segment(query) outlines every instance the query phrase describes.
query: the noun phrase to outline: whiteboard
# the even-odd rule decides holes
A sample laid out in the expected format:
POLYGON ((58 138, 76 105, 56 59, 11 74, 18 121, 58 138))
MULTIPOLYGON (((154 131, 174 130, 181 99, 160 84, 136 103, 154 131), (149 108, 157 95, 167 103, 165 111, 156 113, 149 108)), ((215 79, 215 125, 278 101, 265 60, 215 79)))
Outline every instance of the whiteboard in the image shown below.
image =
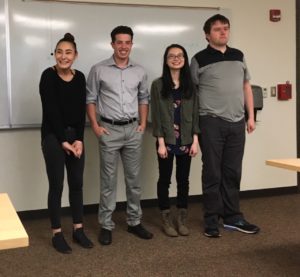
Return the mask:
POLYGON ((0 0, 0 128, 7 128, 10 126, 9 117, 9 112, 10 110, 9 105, 7 81, 7 74, 6 51, 6 42, 5 21, 4 0, 0 0))
MULTIPOLYGON (((10 122, 10 127, 22 127, 39 126, 42 118, 42 113, 38 85, 42 71, 55 63, 52 53, 57 41, 68 31, 75 36, 79 53, 78 58, 74 65, 76 69, 80 70, 87 76, 92 65, 111 56, 113 52, 110 43, 110 33, 113 28, 119 25, 127 25, 133 28, 134 33, 133 46, 131 58, 143 66, 148 74, 148 83, 149 87, 153 80, 161 75, 163 55, 165 48, 172 43, 178 43, 184 46, 187 50, 190 58, 207 44, 202 29, 205 20, 219 11, 215 8, 189 8, 146 6, 118 5, 75 3, 67 3, 43 1, 8 0, 9 14, 11 76, 7 76, 11 81, 11 90, 9 97, 2 93, 1 103, 11 97, 11 104, 7 103, 10 111, 3 111, 1 106, 0 123, 10 122)), ((1 83, 1 92, 7 90, 1 83)), ((2 34, 2 24, 0 30, 2 34)))

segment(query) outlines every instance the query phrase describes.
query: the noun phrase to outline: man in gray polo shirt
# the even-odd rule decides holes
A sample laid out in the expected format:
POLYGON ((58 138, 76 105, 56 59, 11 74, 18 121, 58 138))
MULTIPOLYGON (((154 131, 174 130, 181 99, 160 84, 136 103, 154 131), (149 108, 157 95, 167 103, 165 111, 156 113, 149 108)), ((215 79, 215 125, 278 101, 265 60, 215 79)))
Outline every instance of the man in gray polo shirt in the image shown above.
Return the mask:
POLYGON ((193 80, 196 86, 199 99, 199 118, 200 132, 199 141, 202 153, 202 184, 203 190, 205 231, 204 235, 208 237, 220 237, 218 225, 219 218, 222 217, 225 228, 251 234, 257 233, 259 228, 245 220, 239 206, 239 193, 245 141, 245 106, 248 114, 246 125, 248 133, 252 133, 255 128, 252 90, 249 82, 250 78, 243 54, 240 50, 227 46, 229 37, 230 23, 228 19, 222 15, 218 14, 208 19, 204 25, 205 36, 209 44, 206 49, 199 52, 192 58, 191 69, 193 80))
POLYGON ((100 62, 92 67, 87 80, 87 113, 93 130, 99 141, 100 163, 100 192, 99 221, 101 228, 99 235, 99 242, 103 245, 109 245, 112 241, 112 230, 115 225, 112 219, 112 214, 115 209, 116 199, 118 160, 120 155, 123 164, 126 188, 127 204, 127 216, 128 232, 132 233, 143 239, 151 239, 153 235, 140 224, 142 213, 140 205, 141 187, 140 181, 141 151, 143 134, 146 127, 146 122, 148 111, 148 106, 149 94, 146 81, 147 78, 144 69, 129 58, 132 46, 133 33, 130 27, 124 26, 118 26, 111 33, 111 44, 114 51, 113 56, 106 60, 100 62), (97 113, 100 117, 97 121, 97 113))

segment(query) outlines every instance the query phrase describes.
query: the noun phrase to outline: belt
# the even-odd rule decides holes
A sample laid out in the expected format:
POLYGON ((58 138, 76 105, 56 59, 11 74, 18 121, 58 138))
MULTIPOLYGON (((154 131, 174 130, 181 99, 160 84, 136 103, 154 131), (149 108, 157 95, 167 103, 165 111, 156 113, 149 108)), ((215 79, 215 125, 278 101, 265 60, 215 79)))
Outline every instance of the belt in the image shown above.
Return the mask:
POLYGON ((101 116, 100 119, 104 122, 114 125, 126 125, 134 122, 138 119, 135 118, 131 118, 133 119, 119 121, 115 120, 112 120, 101 116))

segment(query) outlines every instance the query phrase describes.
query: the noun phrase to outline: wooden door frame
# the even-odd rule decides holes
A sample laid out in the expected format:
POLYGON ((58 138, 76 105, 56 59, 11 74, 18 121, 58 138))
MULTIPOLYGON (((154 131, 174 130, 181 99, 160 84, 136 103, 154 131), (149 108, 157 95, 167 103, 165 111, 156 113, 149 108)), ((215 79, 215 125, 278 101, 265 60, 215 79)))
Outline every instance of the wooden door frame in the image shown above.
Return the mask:
MULTIPOLYGON (((300 0, 296 0, 296 82, 295 87, 296 89, 294 94, 296 97, 296 124, 297 132, 296 130, 297 136, 297 156, 299 159, 300 155, 300 93, 296 93, 300 91, 300 0)), ((297 180, 298 192, 300 192, 300 173, 298 173, 297 176, 297 180)))

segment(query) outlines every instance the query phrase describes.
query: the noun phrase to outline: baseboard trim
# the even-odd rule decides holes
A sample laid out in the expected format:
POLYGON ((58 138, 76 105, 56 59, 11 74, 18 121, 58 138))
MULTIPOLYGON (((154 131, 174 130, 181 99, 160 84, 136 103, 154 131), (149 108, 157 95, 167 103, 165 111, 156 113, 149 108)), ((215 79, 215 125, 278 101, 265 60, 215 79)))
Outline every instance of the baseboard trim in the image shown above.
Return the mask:
MULTIPOLYGON (((291 187, 285 187, 266 189, 243 191, 240 192, 240 198, 242 199, 264 197, 279 196, 283 195, 296 194, 300 192, 297 186, 291 187)), ((39 209, 41 210, 36 210, 22 211, 18 212, 19 217, 23 220, 32 219, 40 219, 48 217, 48 209, 39 209)), ((98 211, 98 204, 90 204, 84 206, 84 214, 96 214, 98 211)), ((157 207, 157 199, 146 199, 141 201, 142 208, 157 207)), ((202 195, 193 195, 189 197, 189 203, 198 203, 202 202, 202 195)), ((116 210, 126 210, 126 201, 116 203, 116 210)), ((61 211, 61 215, 70 215, 70 207, 63 207, 61 211)), ((175 203, 176 199, 175 197, 170 198, 171 203, 175 203)))

